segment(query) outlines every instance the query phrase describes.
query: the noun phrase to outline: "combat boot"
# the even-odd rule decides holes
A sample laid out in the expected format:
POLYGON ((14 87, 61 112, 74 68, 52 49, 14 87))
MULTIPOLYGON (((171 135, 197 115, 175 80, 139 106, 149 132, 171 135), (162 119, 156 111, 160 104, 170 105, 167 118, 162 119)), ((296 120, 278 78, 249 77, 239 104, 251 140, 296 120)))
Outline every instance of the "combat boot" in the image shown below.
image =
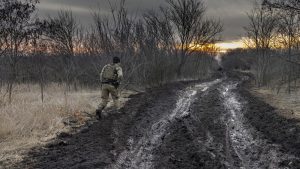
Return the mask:
POLYGON ((96 116, 97 120, 100 120, 102 117, 101 113, 102 115, 102 110, 98 109, 96 111, 96 116))

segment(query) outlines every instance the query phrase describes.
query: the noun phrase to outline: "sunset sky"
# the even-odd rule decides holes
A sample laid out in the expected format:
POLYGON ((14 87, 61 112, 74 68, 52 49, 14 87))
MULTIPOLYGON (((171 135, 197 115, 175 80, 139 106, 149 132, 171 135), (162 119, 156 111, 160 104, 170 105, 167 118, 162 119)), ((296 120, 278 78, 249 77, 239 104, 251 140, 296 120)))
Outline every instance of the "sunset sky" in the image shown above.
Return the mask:
MULTIPOLYGON (((207 16, 215 18, 221 20, 224 25, 224 31, 222 34, 222 40, 223 42, 219 44, 219 47, 232 48, 239 47, 242 45, 240 41, 241 37, 245 35, 243 27, 247 25, 248 21, 246 13, 252 10, 253 0, 203 0, 206 2, 207 12, 207 16)), ((39 16, 43 17, 49 15, 54 15, 61 9, 71 9, 78 20, 78 22, 88 28, 92 23, 91 11, 95 11, 99 10, 101 14, 105 15, 109 15, 109 5, 107 0, 41 0, 41 2, 38 6, 39 10, 39 16)), ((165 0, 127 0, 126 5, 128 9, 130 14, 136 16, 141 16, 145 11, 150 10, 158 10, 158 7, 164 5, 165 0)), ((112 0, 113 3, 119 1, 115 0, 112 0)))

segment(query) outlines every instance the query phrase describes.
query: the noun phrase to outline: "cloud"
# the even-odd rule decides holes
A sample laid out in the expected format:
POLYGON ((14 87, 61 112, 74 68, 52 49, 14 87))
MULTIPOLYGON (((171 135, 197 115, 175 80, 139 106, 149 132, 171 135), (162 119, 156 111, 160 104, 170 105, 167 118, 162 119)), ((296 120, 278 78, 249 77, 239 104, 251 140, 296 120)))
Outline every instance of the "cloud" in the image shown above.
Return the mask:
POLYGON ((253 7, 253 2, 250 0, 205 0, 207 9, 207 14, 209 17, 213 17, 221 20, 224 26, 224 31, 222 34, 222 38, 225 40, 234 40, 238 39, 245 34, 243 27, 248 25, 248 20, 247 15, 246 13, 250 11, 253 7))
POLYGON ((87 8, 76 6, 68 5, 64 5, 56 3, 52 3, 46 2, 44 3, 42 3, 38 5, 39 10, 41 11, 56 12, 62 9, 70 9, 75 13, 88 13, 91 11, 87 8))
POLYGON ((90 3, 94 1, 90 0, 72 0, 72 2, 69 0, 41 0, 40 4, 38 4, 38 15, 43 18, 44 18, 48 16, 55 16, 61 10, 72 10, 74 17, 79 21, 77 22, 86 27, 90 27, 90 26, 93 22, 93 13, 96 12, 104 16, 110 14, 110 9, 106 6, 101 6, 101 4, 96 2, 92 3, 90 3))
MULTIPOLYGON (((222 35, 224 40, 232 40, 237 39, 244 34, 243 27, 247 25, 248 21, 246 14, 248 12, 252 9, 252 0, 204 0, 207 8, 207 16, 219 19, 223 22, 224 26, 224 31, 222 35)), ((107 0, 41 0, 41 2, 38 6, 41 16, 50 15, 55 15, 59 10, 64 9, 69 9, 73 11, 74 15, 78 20, 78 22, 84 25, 88 25, 92 24, 93 20, 91 16, 92 11, 100 11, 101 14, 106 16, 110 14, 110 6, 107 0)), ((126 4, 129 14, 139 16, 143 13, 148 10, 157 10, 160 6, 165 4, 165 0, 127 0, 126 4)), ((121 1, 119 0, 111 0, 111 4, 116 5, 121 1)))

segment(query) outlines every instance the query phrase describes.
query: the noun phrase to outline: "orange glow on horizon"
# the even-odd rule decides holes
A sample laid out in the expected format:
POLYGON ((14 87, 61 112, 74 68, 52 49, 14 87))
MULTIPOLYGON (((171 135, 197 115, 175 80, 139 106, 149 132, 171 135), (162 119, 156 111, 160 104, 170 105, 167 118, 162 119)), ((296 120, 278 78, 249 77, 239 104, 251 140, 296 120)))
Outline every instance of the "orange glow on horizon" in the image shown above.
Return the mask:
POLYGON ((214 44, 210 44, 203 46, 195 44, 191 44, 190 43, 189 48, 193 50, 204 51, 213 51, 221 53, 225 53, 229 50, 238 49, 244 49, 248 47, 245 44, 243 39, 239 40, 231 41, 225 41, 214 44))
POLYGON ((216 43, 216 47, 218 47, 219 48, 221 53, 225 53, 229 50, 241 48, 244 48, 242 49, 246 48, 246 47, 243 41, 241 40, 237 40, 235 41, 227 41, 226 43, 226 41, 218 43, 216 43))

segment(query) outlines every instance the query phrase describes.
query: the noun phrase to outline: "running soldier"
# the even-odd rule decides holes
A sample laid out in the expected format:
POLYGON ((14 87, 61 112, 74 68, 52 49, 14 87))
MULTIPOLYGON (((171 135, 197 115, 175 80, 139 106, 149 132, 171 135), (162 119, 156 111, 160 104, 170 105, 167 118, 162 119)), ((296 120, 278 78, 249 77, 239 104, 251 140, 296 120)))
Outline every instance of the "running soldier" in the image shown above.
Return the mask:
POLYGON ((113 60, 113 64, 108 64, 104 66, 102 70, 100 75, 100 79, 102 84, 101 98, 101 102, 97 110, 96 109, 96 114, 98 119, 101 119, 101 114, 107 105, 109 101, 109 96, 110 94, 112 98, 114 103, 115 108, 118 109, 120 108, 119 97, 119 93, 118 89, 121 81, 123 77, 123 73, 122 69, 120 65, 120 58, 118 57, 114 57, 113 60))

